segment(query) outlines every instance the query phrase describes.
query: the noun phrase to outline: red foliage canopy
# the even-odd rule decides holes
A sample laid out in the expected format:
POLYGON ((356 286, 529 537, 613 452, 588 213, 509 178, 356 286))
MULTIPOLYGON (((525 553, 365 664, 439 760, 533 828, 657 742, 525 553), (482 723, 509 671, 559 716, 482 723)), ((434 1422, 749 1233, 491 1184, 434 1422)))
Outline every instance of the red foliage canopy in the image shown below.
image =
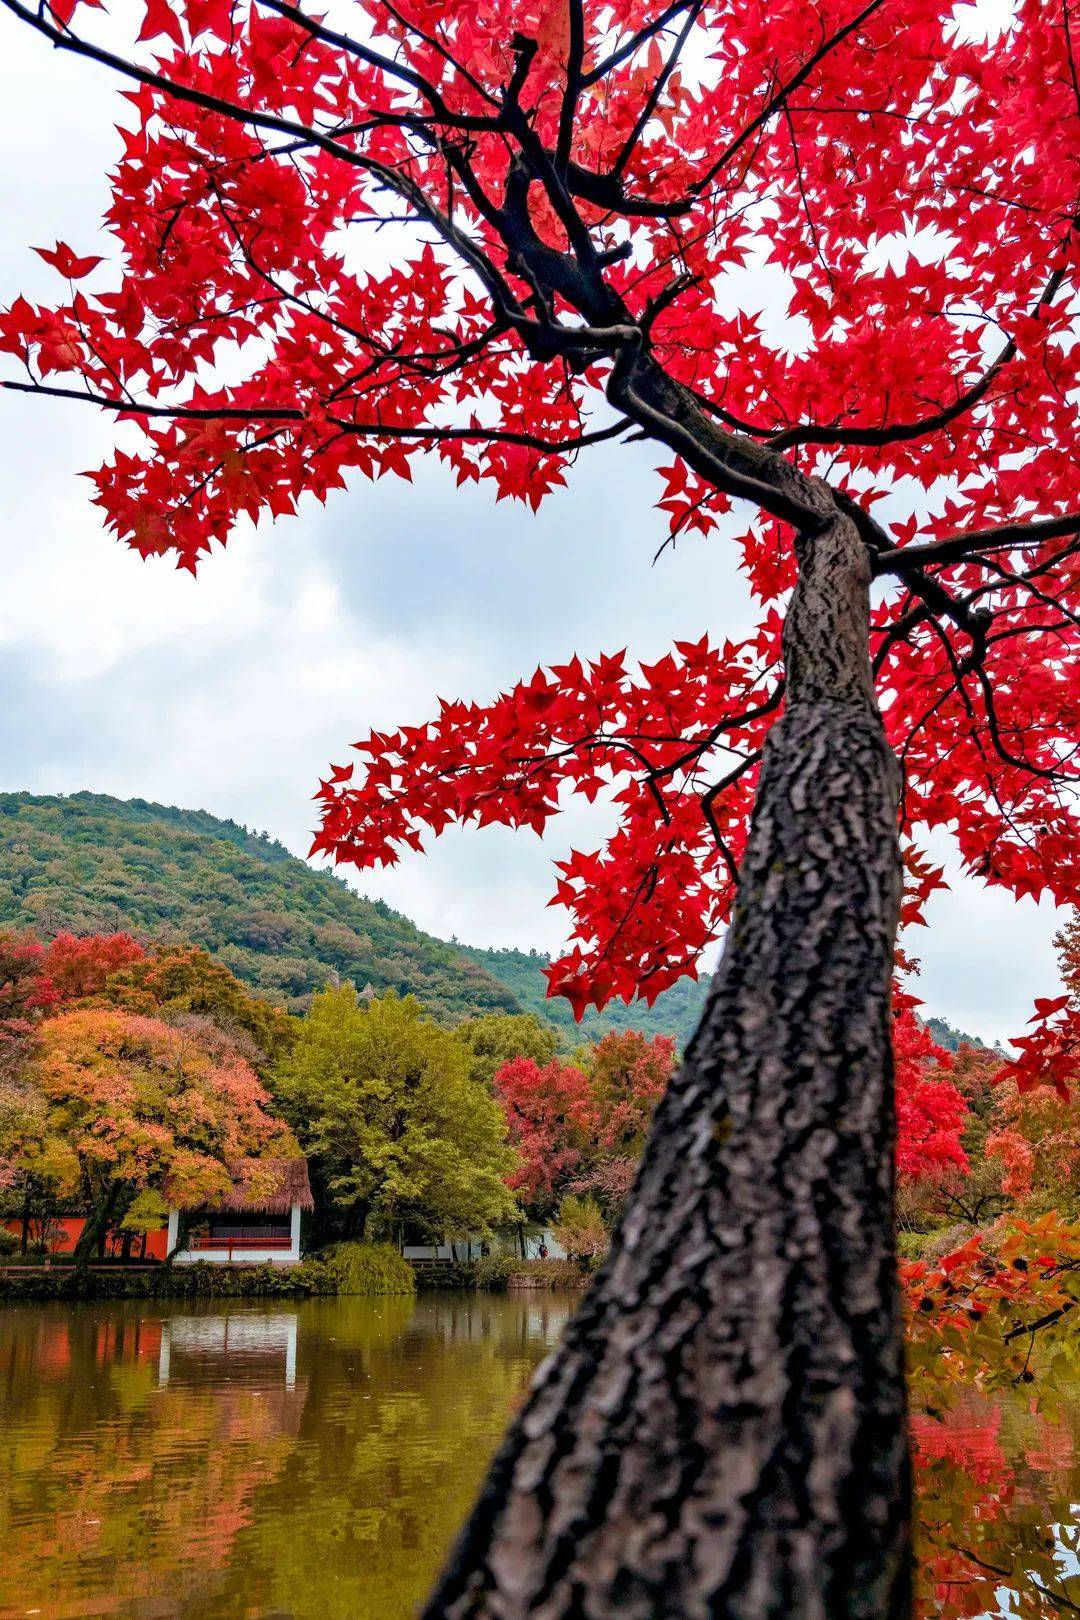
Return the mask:
POLYGON ((97 995, 111 975, 145 956, 144 948, 128 934, 76 936, 65 932, 57 935, 48 946, 44 962, 45 975, 54 988, 58 1001, 67 1002, 97 995))
POLYGON ((359 780, 344 766, 324 783, 317 849, 366 867, 456 821, 544 827, 565 788, 612 795, 620 825, 602 849, 563 862, 556 897, 571 910, 574 939, 550 983, 579 1006, 659 990, 689 970, 725 920, 766 725, 780 707, 779 611, 794 574, 790 528, 808 513, 781 485, 746 472, 767 462, 828 480, 857 521, 880 581, 871 646, 888 732, 905 765, 904 829, 950 828, 969 870, 1018 894, 1080 899, 1076 778, 1080 467, 1075 451, 1080 80, 1068 3, 1019 0, 999 22, 949 0, 790 0, 768 7, 744 0, 357 0, 337 28, 283 0, 149 0, 127 56, 93 42, 94 15, 70 0, 44 10, 3 2, 53 43, 113 69, 135 86, 108 216, 120 261, 107 269, 63 242, 40 252, 69 285, 50 307, 18 299, 0 320, 12 387, 93 402, 133 426, 133 438, 91 479, 111 527, 144 556, 170 553, 187 569, 242 516, 280 515, 360 474, 408 473, 415 455, 431 449, 455 475, 536 505, 586 444, 636 431, 662 444, 659 497, 673 535, 710 528, 742 497, 728 524, 761 610, 758 632, 741 644, 689 640, 640 670, 622 654, 553 665, 485 707, 448 703, 431 724, 367 738, 359 780), (634 390, 639 372, 679 407, 666 414, 634 390))
POLYGON ((896 1168, 903 1178, 936 1180, 949 1170, 967 1172, 968 1160, 961 1144, 961 1136, 969 1111, 963 1096, 948 1075, 952 1065, 950 1054, 936 1043, 926 1028, 906 1006, 896 1014, 893 1033, 897 1122, 896 1168))
POLYGON ((508 1135, 519 1155, 520 1164, 508 1184, 520 1192, 525 1205, 549 1214, 582 1164, 596 1131, 595 1111, 587 1077, 577 1066, 554 1059, 543 1067, 530 1058, 520 1056, 505 1063, 495 1076, 494 1089, 506 1112, 508 1135))

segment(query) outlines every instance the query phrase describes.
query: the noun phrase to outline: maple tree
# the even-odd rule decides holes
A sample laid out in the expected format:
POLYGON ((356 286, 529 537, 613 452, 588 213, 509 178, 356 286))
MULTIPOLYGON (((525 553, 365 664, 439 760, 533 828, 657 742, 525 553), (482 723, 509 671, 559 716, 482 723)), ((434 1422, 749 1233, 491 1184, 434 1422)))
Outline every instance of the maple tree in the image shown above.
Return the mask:
POLYGON ((3 931, 0 935, 0 1077, 9 1087, 21 1075, 38 1023, 57 1002, 58 996, 45 971, 47 949, 32 934, 3 931))
MULTIPOLYGON (((923 828, 949 828, 968 870, 1019 895, 1078 896, 1076 644, 1080 489, 1075 433, 1080 90, 1069 0, 1018 0, 1003 18, 938 0, 794 0, 769 8, 735 0, 359 0, 331 19, 286 0, 146 0, 128 50, 100 42, 89 4, 3 2, 30 29, 127 80, 133 114, 110 185, 116 267, 63 243, 38 250, 68 286, 52 305, 17 298, 0 319, 10 389, 77 400, 125 423, 123 447, 93 477, 94 497, 123 541, 189 568, 242 517, 279 516, 359 475, 408 474, 418 453, 534 507, 600 441, 651 441, 671 540, 724 528, 761 610, 750 637, 687 639, 640 669, 623 653, 554 663, 486 706, 447 702, 430 724, 375 734, 324 782, 317 850, 362 865, 391 860, 456 820, 544 828, 567 789, 612 798, 619 825, 601 849, 568 856, 556 887, 574 934, 549 983, 577 1006, 664 989, 731 923, 708 1013, 663 1104, 608 1266, 508 1438, 427 1613, 442 1616, 525 1612, 627 1613, 902 1614, 909 1584, 901 1330, 892 1283, 891 963, 900 896, 899 825, 911 914, 941 881, 916 844, 923 828), (767 264, 776 279, 780 335, 754 279, 767 264), (661 1328, 683 1348, 656 1361, 661 1328)), ((1017 1073, 1064 1085, 1065 1008, 1039 1012, 1017 1073)))
POLYGON ((53 988, 58 1004, 97 996, 113 975, 144 959, 146 953, 141 945, 129 935, 122 933, 107 935, 97 934, 78 936, 62 931, 50 941, 44 956, 43 973, 53 988))
POLYGON ((288 1047, 292 1023, 279 1009, 248 995, 229 971, 198 950, 167 947, 148 954, 129 934, 77 935, 62 931, 46 944, 29 934, 0 933, 0 1187, 21 1217, 24 1253, 33 1230, 47 1233, 59 1208, 81 1207, 88 1215, 79 1252, 86 1253, 111 1233, 138 1234, 162 1225, 170 1195, 197 1203, 232 1185, 229 1168, 267 1156, 279 1140, 296 1148, 259 1083, 257 1067, 288 1047))
POLYGON ((1040 1086, 1021 1091, 1014 1083, 1003 1086, 996 1106, 994 1127, 987 1136, 985 1150, 989 1158, 1000 1160, 1003 1170, 1002 1191, 1029 1210, 1054 1211, 1073 1219, 1080 1218, 1080 1112, 1070 1100, 1062 1098, 1052 1086, 1040 1086))
POLYGON ((591 1051, 589 1062, 589 1088, 597 1109, 599 1140, 604 1151, 612 1156, 638 1157, 643 1148, 652 1114, 675 1068, 675 1043, 670 1037, 658 1036, 650 1039, 637 1030, 606 1034, 591 1051))
POLYGON ((167 1203, 193 1209, 231 1192, 240 1166, 256 1200, 272 1181, 272 1172, 260 1170, 260 1161, 296 1156, 295 1138, 270 1109, 269 1097, 249 1064, 230 1047, 218 1048, 195 1032, 168 1025, 159 1019, 112 1008, 79 1007, 61 1012, 42 1023, 34 1079, 44 1103, 47 1136, 63 1144, 68 1168, 67 1189, 77 1193, 89 1212, 76 1252, 88 1254, 140 1193, 155 1192, 167 1203))
POLYGON ((509 1178, 509 1185, 518 1193, 525 1211, 533 1220, 549 1219, 587 1160, 595 1140, 597 1127, 596 1110, 586 1074, 574 1063, 564 1063, 554 1056, 546 1065, 521 1055, 503 1064, 494 1077, 494 1092, 506 1115, 508 1138, 518 1153, 518 1163, 509 1178))
POLYGON ((74 1188, 74 1161, 68 1145, 54 1129, 33 1070, 42 1022, 89 988, 99 989, 112 968, 143 953, 128 936, 91 936, 80 940, 66 933, 45 946, 30 933, 0 932, 0 1191, 18 1198, 22 1227, 21 1250, 27 1252, 35 1213, 39 1230, 46 1232, 57 1201, 74 1188))
POLYGON ((208 1019, 241 1051, 262 1079, 276 1060, 288 1050, 295 1033, 295 1022, 276 1005, 249 991, 229 969, 202 950, 193 947, 165 946, 120 965, 97 990, 98 999, 130 1010, 160 1016, 175 1022, 187 1017, 208 1019))
POLYGON ((960 1139, 968 1116, 968 1105, 950 1075, 952 1058, 934 1039, 910 1008, 904 1007, 894 1019, 893 1032, 897 1126, 896 1159, 900 1178, 940 1179, 951 1170, 965 1173, 969 1163, 960 1139))

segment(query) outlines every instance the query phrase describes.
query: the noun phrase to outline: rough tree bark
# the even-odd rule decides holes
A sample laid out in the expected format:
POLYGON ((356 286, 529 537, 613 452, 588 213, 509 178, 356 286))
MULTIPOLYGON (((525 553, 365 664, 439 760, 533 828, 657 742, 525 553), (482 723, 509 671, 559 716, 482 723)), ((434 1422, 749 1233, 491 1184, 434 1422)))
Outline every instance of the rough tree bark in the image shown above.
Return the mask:
POLYGON ((508 1434, 425 1614, 428 1620, 590 1620, 728 1616, 736 1620, 897 1620, 909 1610, 908 1482, 902 1340, 892 1236, 893 1150, 890 984, 900 884, 896 828, 898 769, 884 738, 868 667, 868 560, 851 521, 835 509, 824 529, 800 542, 800 579, 785 628, 788 709, 769 737, 733 924, 701 1025, 661 1107, 612 1253, 508 1434))

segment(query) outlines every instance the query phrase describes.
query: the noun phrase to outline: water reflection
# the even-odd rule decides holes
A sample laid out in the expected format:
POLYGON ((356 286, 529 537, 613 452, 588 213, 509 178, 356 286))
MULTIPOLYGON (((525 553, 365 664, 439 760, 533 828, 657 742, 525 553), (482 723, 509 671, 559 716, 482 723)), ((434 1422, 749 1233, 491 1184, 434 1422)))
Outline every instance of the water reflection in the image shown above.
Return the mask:
POLYGON ((162 1323, 158 1361, 158 1386, 167 1385, 175 1373, 202 1382, 216 1363, 219 1376, 227 1371, 230 1378, 284 1380, 285 1389, 295 1390, 298 1329, 297 1310, 254 1316, 246 1312, 215 1315, 192 1315, 168 1318, 162 1323))
MULTIPOLYGON (((574 1300, 551 1295, 454 1295, 380 1300, 314 1300, 298 1304, 49 1306, 0 1309, 0 1616, 64 1620, 96 1615, 203 1620, 405 1620, 425 1592, 534 1367, 558 1338, 574 1300)), ((1035 1411, 1026 1391, 1004 1401, 965 1396, 952 1411, 918 1416, 927 1613, 1050 1615, 1080 1604, 1075 1555, 1080 1484, 1080 1401, 1065 1399, 1035 1411)))
POLYGON ((552 1295, 511 1297, 460 1295, 378 1300, 314 1300, 299 1305, 18 1307, 0 1313, 0 1615, 169 1617, 284 1616, 402 1620, 421 1598, 471 1498, 487 1459, 537 1362, 557 1340, 572 1302, 552 1295))

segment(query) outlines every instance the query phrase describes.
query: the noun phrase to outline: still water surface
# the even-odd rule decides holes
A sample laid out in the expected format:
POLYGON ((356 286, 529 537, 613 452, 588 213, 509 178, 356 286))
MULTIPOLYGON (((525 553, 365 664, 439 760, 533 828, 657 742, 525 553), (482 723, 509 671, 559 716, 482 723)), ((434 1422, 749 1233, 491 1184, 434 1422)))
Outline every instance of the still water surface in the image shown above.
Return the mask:
MULTIPOLYGON (((98 1615, 193 1620, 405 1620, 423 1596, 467 1507, 484 1467, 536 1364, 556 1341, 575 1300, 547 1293, 214 1304, 27 1306, 0 1309, 0 1615, 59 1620, 98 1615)), ((979 1556, 999 1564, 1031 1562, 1009 1538, 1019 1488, 1025 1533, 1046 1549, 1035 1578, 1073 1602, 1075 1560, 1068 1554, 1080 1500, 1080 1415, 1070 1402, 1052 1418, 1034 1417, 1028 1400, 1011 1407, 968 1405, 944 1423, 929 1419, 936 1508, 945 1538, 975 1539, 979 1556)), ((1026 1585, 1023 1571, 989 1587, 990 1612, 1011 1612, 1013 1587, 1026 1585)))

